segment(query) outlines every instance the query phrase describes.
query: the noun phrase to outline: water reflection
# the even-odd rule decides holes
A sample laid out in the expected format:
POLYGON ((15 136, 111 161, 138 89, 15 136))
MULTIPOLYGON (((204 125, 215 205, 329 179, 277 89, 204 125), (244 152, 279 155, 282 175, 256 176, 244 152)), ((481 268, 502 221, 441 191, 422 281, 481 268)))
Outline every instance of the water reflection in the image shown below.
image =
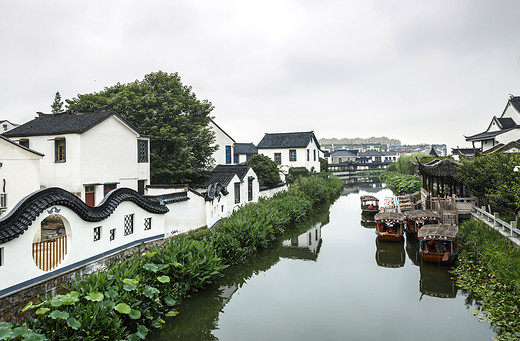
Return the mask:
POLYGON ((455 298, 457 295, 457 288, 454 280, 446 267, 435 264, 423 263, 420 267, 420 285, 421 299, 423 295, 441 298, 455 298))
POLYGON ((344 196, 351 194, 355 194, 363 191, 369 193, 376 193, 380 191, 383 187, 383 183, 376 177, 366 177, 350 176, 352 177, 347 177, 341 178, 345 184, 344 191, 342 194, 344 196))
POLYGON ((274 245, 270 248, 262 251, 252 256, 245 263, 228 268, 225 272, 225 276, 204 290, 184 300, 178 308, 180 314, 174 318, 167 320, 166 328, 154 331, 147 339, 154 340, 215 341, 219 339, 213 334, 218 328, 220 315, 225 307, 240 288, 247 284, 248 280, 255 276, 266 272, 278 263, 283 258, 291 259, 316 261, 322 244, 321 229, 329 222, 330 214, 328 207, 318 212, 311 220, 296 230, 287 233, 287 239, 274 245))
POLYGON ((374 219, 374 214, 370 213, 361 213, 361 225, 365 227, 366 228, 372 229, 376 227, 376 223, 374 219))
POLYGON ((405 266, 405 259, 406 259, 403 240, 399 241, 381 241, 376 238, 376 262, 378 266, 389 268, 397 268, 405 266))
POLYGON ((318 255, 322 243, 321 234, 321 223, 319 223, 307 231, 297 236, 295 236, 282 242, 282 247, 280 251, 280 257, 294 259, 317 261, 318 255))

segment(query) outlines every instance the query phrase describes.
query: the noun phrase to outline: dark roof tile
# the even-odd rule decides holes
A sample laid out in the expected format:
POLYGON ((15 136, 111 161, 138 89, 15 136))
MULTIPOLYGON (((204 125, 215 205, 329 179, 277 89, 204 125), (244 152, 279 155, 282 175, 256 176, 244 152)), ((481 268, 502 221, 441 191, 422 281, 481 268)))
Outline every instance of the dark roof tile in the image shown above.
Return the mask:
POLYGON ((8 137, 16 137, 39 136, 45 135, 78 134, 82 134, 107 119, 111 116, 115 115, 139 135, 140 133, 138 130, 114 111, 106 110, 100 110, 95 112, 85 113, 74 113, 68 112, 52 115, 43 115, 13 129, 3 134, 8 137))
POLYGON ((287 148, 304 148, 308 146, 313 138, 319 150, 320 146, 313 132, 280 133, 266 134, 257 146, 258 149, 264 149, 287 148))

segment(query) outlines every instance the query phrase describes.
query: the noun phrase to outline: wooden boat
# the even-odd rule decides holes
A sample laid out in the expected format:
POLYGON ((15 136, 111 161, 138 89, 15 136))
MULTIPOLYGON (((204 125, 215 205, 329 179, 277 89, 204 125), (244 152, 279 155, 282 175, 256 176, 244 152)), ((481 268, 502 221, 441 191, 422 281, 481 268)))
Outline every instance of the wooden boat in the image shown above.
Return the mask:
POLYGON ((403 240, 405 220, 405 215, 401 213, 393 212, 381 212, 376 214, 374 218, 376 222, 376 230, 375 230, 378 240, 387 241, 399 241, 403 240))
POLYGON ((396 207, 394 198, 389 198, 389 197, 384 199, 384 203, 382 207, 380 208, 380 212, 396 212, 396 207))
POLYGON ((411 210, 405 212, 406 220, 406 224, 405 231, 407 235, 417 239, 417 233, 423 225, 437 224, 441 223, 441 217, 438 213, 431 210, 411 210))
POLYGON ((396 197, 397 205, 399 208, 400 212, 408 211, 410 210, 414 210, 415 208, 415 204, 413 200, 412 195, 401 195, 403 196, 398 196, 396 197))
POLYGON ((379 212, 379 199, 373 196, 369 195, 364 195, 360 197, 361 201, 361 208, 363 213, 370 213, 374 214, 378 212, 379 212))
POLYGON ((451 264, 456 258, 458 254, 458 228, 456 225, 442 224, 434 224, 432 225, 424 225, 418 232, 418 237, 420 244, 420 249, 421 259, 426 262, 442 264, 451 264))

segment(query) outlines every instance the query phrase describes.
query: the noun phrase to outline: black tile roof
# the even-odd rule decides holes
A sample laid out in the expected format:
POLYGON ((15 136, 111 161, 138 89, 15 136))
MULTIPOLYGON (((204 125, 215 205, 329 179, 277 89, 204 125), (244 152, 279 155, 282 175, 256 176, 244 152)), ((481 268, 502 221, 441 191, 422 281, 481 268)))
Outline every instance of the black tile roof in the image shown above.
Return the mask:
POLYGON ((20 148, 35 154, 40 156, 44 156, 45 155, 41 153, 33 150, 31 149, 21 145, 1 135, 0 134, 0 139, 4 140, 20 148))
POLYGON ((279 133, 266 134, 257 146, 258 149, 265 149, 288 148, 306 148, 313 138, 319 150, 320 146, 313 132, 310 132, 279 133))
POLYGON ((241 181, 242 181, 251 167, 248 165, 218 165, 211 173, 209 178, 205 182, 201 183, 199 188, 205 188, 212 184, 219 183, 225 187, 227 186, 235 175, 237 175, 241 181))
POLYGON ((49 135, 74 134, 82 134, 110 117, 114 115, 122 121, 131 129, 140 135, 138 129, 125 120, 114 111, 102 109, 94 112, 84 113, 73 113, 68 111, 63 113, 52 115, 43 115, 4 133, 4 136, 11 137, 23 137, 49 135))
POLYGON ((511 129, 506 129, 490 132, 484 132, 480 133, 470 136, 465 137, 467 142, 468 141, 479 141, 492 139, 499 135, 511 130, 515 128, 509 128, 511 129))
POLYGON ((256 147, 253 143, 235 143, 234 146, 234 154, 258 154, 258 151, 256 147))
POLYGON ((164 204, 169 204, 177 202, 181 202, 189 200, 186 190, 182 192, 179 192, 160 195, 154 196, 147 196, 146 198, 151 200, 157 202, 164 204))
POLYGON ((509 100, 516 110, 520 112, 520 97, 515 97, 511 96, 509 100))
POLYGON ((0 220, 0 245, 18 237, 25 232, 35 219, 46 209, 52 206, 59 205, 67 207, 75 212, 83 221, 95 222, 103 220, 110 216, 121 202, 126 201, 130 201, 150 213, 165 214, 170 210, 167 207, 151 201, 143 197, 135 191, 128 188, 121 188, 111 191, 102 201, 97 207, 89 207, 76 196, 69 192, 57 187, 52 187, 37 191, 29 195, 17 204, 9 214, 0 220))
POLYGON ((515 122, 512 118, 508 117, 504 118, 497 118, 497 120, 499 123, 501 127, 501 129, 507 129, 516 127, 516 123, 515 122))

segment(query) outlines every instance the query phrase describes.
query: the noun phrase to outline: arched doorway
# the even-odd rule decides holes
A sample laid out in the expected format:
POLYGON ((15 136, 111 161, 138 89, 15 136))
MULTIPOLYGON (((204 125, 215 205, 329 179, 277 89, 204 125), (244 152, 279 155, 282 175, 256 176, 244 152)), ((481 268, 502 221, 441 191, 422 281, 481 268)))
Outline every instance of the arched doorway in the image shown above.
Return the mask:
POLYGON ((61 264, 67 253, 67 235, 65 223, 63 218, 56 214, 52 214, 43 220, 37 230, 34 237, 32 247, 32 257, 37 267, 44 271, 51 271, 61 264))

